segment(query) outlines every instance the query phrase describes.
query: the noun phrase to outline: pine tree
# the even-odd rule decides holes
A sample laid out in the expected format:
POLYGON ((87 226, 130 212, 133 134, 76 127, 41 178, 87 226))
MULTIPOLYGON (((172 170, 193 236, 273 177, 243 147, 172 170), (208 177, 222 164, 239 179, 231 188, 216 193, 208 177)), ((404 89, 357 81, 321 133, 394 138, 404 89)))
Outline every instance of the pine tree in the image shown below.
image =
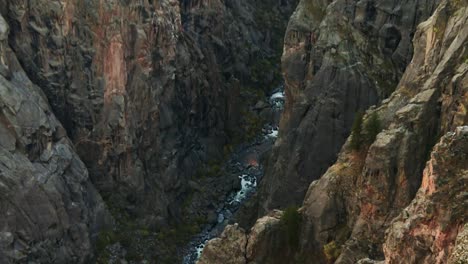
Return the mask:
POLYGON ((380 119, 377 113, 378 112, 373 112, 369 118, 365 125, 365 129, 366 135, 365 140, 367 145, 371 145, 375 140, 377 136, 380 132, 382 128, 381 129, 381 124, 380 119))
POLYGON ((297 207, 291 206, 293 207, 290 207, 286 208, 281 218, 280 222, 282 226, 283 230, 287 236, 289 245, 292 249, 297 248, 297 247, 299 243, 300 229, 301 219, 302 219, 297 207))
POLYGON ((363 113, 360 111, 356 113, 352 128, 351 140, 350 145, 353 150, 359 150, 361 147, 363 142, 362 131, 363 117, 363 113))

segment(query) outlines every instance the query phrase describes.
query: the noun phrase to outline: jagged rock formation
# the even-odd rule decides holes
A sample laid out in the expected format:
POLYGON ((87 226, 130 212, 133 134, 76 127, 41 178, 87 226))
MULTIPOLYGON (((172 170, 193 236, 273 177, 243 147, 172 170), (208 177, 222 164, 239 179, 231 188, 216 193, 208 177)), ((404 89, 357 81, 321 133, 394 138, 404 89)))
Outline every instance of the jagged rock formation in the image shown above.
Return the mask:
MULTIPOLYGON (((204 73, 208 68, 202 67, 204 56, 188 38, 179 38, 182 27, 178 1, 164 1, 153 4, 147 1, 118 2, 114 1, 39 1, 35 3, 24 3, 20 1, 8 1, 5 14, 12 28, 11 44, 31 79, 42 88, 49 99, 53 110, 59 115, 82 157, 90 170, 93 181, 102 192, 118 194, 132 206, 146 203, 143 208, 153 208, 153 215, 161 216, 164 220, 169 214, 169 205, 178 195, 170 192, 181 185, 181 179, 188 176, 176 168, 185 166, 193 166, 199 160, 195 143, 189 139, 195 137, 196 132, 190 129, 182 131, 181 126, 197 122, 200 129, 212 128, 217 134, 222 127, 220 111, 214 111, 216 102, 200 102, 204 92, 216 97, 221 93, 218 88, 207 88, 210 82, 204 73), (187 143, 187 148, 177 147, 187 143)), ((207 138, 220 145, 222 137, 210 137, 207 133, 207 138)), ((211 84, 221 83, 214 75, 211 84)))
POLYGON ((0 210, 0 263, 89 263, 93 257, 93 242, 98 231, 110 223, 110 216, 101 197, 91 182, 86 167, 78 156, 65 130, 52 112, 47 100, 39 87, 31 82, 8 44, 9 26, 0 14, 0 210))
MULTIPOLYGON (((448 263, 454 249, 457 235, 461 235, 468 216, 466 194, 468 182, 468 164, 467 160, 468 148, 468 126, 457 128, 456 132, 446 134, 434 149, 424 172, 421 186, 415 198, 408 207, 403 210, 398 217, 394 219, 389 229, 384 247, 385 256, 387 263, 448 263)), ((465 253, 465 257, 454 255, 454 258, 459 258, 460 263, 467 262, 468 258, 465 253)), ((467 246, 466 241, 459 240, 458 244, 467 246)), ((452 259, 450 263, 456 263, 456 259, 452 259)))
POLYGON ((303 199, 309 184, 320 177, 335 160, 349 133, 356 111, 362 111, 386 98, 393 91, 412 56, 411 40, 418 24, 431 15, 439 1, 316 1, 304 1, 300 2, 289 23, 285 38, 285 43, 282 64, 286 87, 287 101, 280 127, 280 136, 266 170, 266 176, 260 187, 260 215, 271 209, 300 203, 303 199))
MULTIPOLYGON (((419 25, 414 37, 414 55, 394 93, 379 106, 368 110, 363 123, 368 123, 372 115, 377 114, 380 118, 383 128, 374 141, 358 150, 352 149, 348 140, 342 149, 336 162, 321 178, 310 185, 301 209, 302 219, 298 250, 289 253, 289 263, 301 262, 308 263, 462 263, 468 261, 463 251, 466 246, 464 227, 467 219, 466 204, 467 168, 467 131, 468 117, 467 113, 468 101, 466 96, 468 85, 468 3, 464 1, 441 1, 433 16, 419 25)), ((304 148, 312 146, 306 137, 298 139, 297 144, 303 144, 304 148)), ((296 174, 292 174, 292 180, 287 173, 284 181, 295 181, 296 174)), ((293 117, 286 112, 286 120, 293 117)), ((291 186, 285 186, 285 194, 291 186)), ((277 252, 281 258, 284 252, 277 252)), ((257 241, 260 245, 266 241, 257 241)))

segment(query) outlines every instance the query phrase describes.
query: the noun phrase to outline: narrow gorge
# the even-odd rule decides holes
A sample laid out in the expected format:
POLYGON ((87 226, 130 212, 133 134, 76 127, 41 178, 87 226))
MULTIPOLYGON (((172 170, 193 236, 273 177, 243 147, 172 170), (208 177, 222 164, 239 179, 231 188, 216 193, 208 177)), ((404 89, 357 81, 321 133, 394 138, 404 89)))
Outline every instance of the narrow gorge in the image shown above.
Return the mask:
POLYGON ((0 263, 116 263, 208 264, 423 263, 468 264, 468 0, 426 0, 420 1, 378 0, 0 0, 0 211, 0 263))

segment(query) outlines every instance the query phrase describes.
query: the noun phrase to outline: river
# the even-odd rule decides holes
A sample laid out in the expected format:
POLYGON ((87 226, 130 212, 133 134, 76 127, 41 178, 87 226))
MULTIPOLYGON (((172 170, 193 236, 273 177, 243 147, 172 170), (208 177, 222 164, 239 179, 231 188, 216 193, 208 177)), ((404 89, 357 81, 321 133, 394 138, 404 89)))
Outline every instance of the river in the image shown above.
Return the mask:
POLYGON ((283 109, 285 98, 283 85, 266 98, 268 104, 267 108, 271 108, 271 114, 267 116, 269 120, 257 137, 251 142, 239 146, 229 157, 225 165, 227 170, 237 174, 241 183, 241 189, 236 192, 230 193, 221 207, 217 209, 218 220, 216 224, 206 226, 198 235, 194 236, 189 245, 183 261, 184 264, 194 264, 199 258, 207 241, 220 235, 233 216, 244 202, 256 192, 257 188, 257 183, 263 175, 263 167, 260 161, 260 156, 270 150, 274 143, 278 135, 279 118, 283 109))

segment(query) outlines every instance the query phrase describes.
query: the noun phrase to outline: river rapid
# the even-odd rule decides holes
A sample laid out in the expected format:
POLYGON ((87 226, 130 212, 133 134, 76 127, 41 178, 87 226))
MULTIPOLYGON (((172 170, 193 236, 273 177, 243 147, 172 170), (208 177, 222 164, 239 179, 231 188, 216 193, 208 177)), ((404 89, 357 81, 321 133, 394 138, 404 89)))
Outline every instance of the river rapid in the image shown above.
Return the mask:
POLYGON ((192 239, 187 248, 185 256, 183 260, 183 264, 193 264, 197 262, 207 242, 211 239, 220 235, 226 226, 243 203, 247 201, 257 190, 257 184, 263 175, 263 167, 260 161, 260 157, 271 149, 278 135, 278 128, 280 116, 284 106, 285 96, 283 87, 281 86, 265 99, 271 111, 267 123, 257 137, 253 141, 241 145, 232 153, 224 165, 227 171, 234 173, 238 176, 241 183, 241 189, 236 192, 230 193, 222 205, 216 211, 218 217, 217 223, 205 226, 203 230, 192 239))

